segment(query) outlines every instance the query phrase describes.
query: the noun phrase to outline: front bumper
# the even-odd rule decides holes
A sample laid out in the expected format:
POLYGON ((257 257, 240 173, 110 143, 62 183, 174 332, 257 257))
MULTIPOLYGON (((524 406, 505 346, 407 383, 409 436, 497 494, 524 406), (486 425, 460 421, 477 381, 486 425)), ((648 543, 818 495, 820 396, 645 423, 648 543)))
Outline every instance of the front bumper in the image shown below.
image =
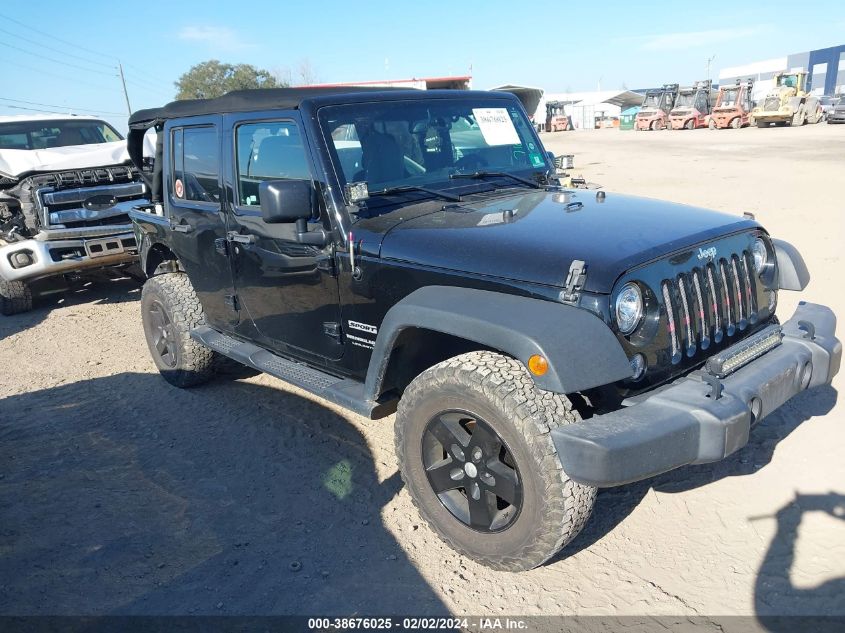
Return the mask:
POLYGON ((802 390, 828 384, 839 370, 843 346, 835 336, 836 317, 830 309, 824 306, 802 302, 791 319, 783 325, 784 338, 780 345, 721 380, 723 391, 718 399, 712 397, 713 386, 703 379, 704 370, 697 371, 664 388, 637 398, 631 405, 577 424, 569 425, 553 430, 552 437, 565 471, 573 480, 593 486, 608 487, 640 480, 689 464, 704 463, 721 460, 748 443, 750 427, 802 390))
POLYGON ((827 116, 827 121, 831 122, 840 123, 845 123, 845 113, 837 112, 833 113, 829 113, 827 116))
POLYGON ((74 239, 31 239, 12 243, 0 248, 0 279, 8 281, 31 281, 56 275, 128 263, 138 260, 137 247, 134 233, 130 232, 113 235, 102 235, 97 237, 74 239), (16 254, 23 254, 33 262, 16 268, 13 264, 16 254))

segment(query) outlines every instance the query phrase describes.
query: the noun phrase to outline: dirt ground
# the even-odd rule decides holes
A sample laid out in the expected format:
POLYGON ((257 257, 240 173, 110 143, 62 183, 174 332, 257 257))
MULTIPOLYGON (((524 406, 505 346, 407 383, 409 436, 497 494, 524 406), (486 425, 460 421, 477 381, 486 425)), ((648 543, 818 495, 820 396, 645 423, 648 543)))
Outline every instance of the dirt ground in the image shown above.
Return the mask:
MULTIPOLYGON (((43 298, 33 313, 0 319, 0 614, 377 614, 414 612, 420 614, 845 614, 845 407, 837 398, 844 382, 797 397, 755 429, 749 446, 720 463, 686 468, 641 483, 601 491, 592 517, 583 533, 552 562, 523 574, 494 573, 450 551, 420 520, 399 480, 394 462, 392 420, 368 421, 265 376, 223 378, 190 392, 172 388, 156 375, 140 327, 138 284, 122 279, 43 298)), ((544 135, 548 150, 575 154, 576 172, 608 189, 741 213, 752 211, 771 233, 795 243, 805 257, 814 279, 800 298, 829 304, 842 318, 845 175, 845 126, 818 125, 792 129, 635 133, 612 130, 544 135)), ((800 296, 782 292, 778 314, 790 316, 800 296)))

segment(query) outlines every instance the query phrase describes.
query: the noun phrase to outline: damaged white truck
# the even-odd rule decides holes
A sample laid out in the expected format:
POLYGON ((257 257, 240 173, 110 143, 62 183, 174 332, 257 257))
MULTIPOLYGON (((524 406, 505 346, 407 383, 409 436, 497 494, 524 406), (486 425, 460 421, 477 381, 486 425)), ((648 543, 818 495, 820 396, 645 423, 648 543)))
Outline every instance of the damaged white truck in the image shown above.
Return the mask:
POLYGON ((137 247, 128 211, 147 191, 137 171, 130 163, 124 139, 111 125, 94 117, 66 115, 0 116, 0 314, 7 315, 28 311, 42 281, 75 275, 93 269, 130 266, 137 261, 137 247))

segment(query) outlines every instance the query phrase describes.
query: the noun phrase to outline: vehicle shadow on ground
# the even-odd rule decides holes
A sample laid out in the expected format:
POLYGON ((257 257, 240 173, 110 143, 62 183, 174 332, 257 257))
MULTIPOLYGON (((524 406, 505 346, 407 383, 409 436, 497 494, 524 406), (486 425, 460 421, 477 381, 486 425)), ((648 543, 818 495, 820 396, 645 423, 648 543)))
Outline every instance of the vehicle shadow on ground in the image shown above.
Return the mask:
POLYGON ((770 463, 777 445, 803 423, 814 417, 824 416, 834 408, 838 395, 834 387, 827 386, 800 393, 753 428, 747 445, 725 459, 715 463, 688 466, 642 481, 623 486, 599 490, 593 513, 581 534, 559 553, 551 562, 570 556, 590 547, 612 531, 631 514, 651 489, 663 493, 681 493, 729 477, 750 475, 765 467, 770 463))
MULTIPOLYGON (((819 616, 823 613, 840 617, 839 626, 845 616, 845 577, 832 578, 815 587, 805 588, 793 586, 790 574, 795 561, 798 532, 803 515, 812 512, 822 512, 843 522, 840 534, 845 534, 845 494, 831 492, 827 494, 796 494, 794 499, 781 508, 773 517, 752 517, 751 520, 777 518, 777 531, 769 546, 756 578, 754 595, 755 609, 759 622, 766 630, 792 633, 798 624, 794 619, 779 617, 785 614, 811 616, 819 616)), ((810 621, 800 622, 801 630, 835 630, 830 626, 837 623, 820 619, 817 627, 812 627, 810 621)), ((842 548, 833 542, 830 551, 832 557, 842 548)))
POLYGON ((91 303, 121 303, 140 299, 141 282, 128 277, 108 278, 87 279, 73 282, 65 288, 44 290, 36 287, 32 311, 10 316, 0 316, 0 341, 14 334, 24 331, 37 325, 47 318, 52 311, 58 308, 91 303))
POLYGON ((397 475, 380 482, 366 440, 352 424, 328 408, 290 392, 250 382, 219 379, 207 386, 185 391, 168 386, 157 374, 124 373, 0 399, 0 463, 4 464, 0 487, 0 614, 392 614, 413 611, 444 615, 449 613, 381 521, 380 512, 402 486, 397 475))

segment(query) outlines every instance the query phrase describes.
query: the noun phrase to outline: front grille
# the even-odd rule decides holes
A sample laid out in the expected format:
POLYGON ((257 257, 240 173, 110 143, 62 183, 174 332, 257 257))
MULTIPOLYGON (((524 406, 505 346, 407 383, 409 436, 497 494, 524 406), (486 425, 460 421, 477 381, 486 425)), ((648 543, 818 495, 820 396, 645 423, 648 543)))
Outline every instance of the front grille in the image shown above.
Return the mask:
POLYGON ((775 111, 779 109, 780 105, 780 99, 776 97, 770 97, 765 99, 764 106, 764 111, 775 111))
POLYGON ((758 291, 749 252, 744 251, 693 268, 661 282, 661 293, 665 310, 670 348, 669 352, 672 364, 679 364, 684 357, 693 358, 696 354, 709 348, 712 343, 720 344, 725 337, 732 337, 758 322, 759 317, 757 301, 758 291))

